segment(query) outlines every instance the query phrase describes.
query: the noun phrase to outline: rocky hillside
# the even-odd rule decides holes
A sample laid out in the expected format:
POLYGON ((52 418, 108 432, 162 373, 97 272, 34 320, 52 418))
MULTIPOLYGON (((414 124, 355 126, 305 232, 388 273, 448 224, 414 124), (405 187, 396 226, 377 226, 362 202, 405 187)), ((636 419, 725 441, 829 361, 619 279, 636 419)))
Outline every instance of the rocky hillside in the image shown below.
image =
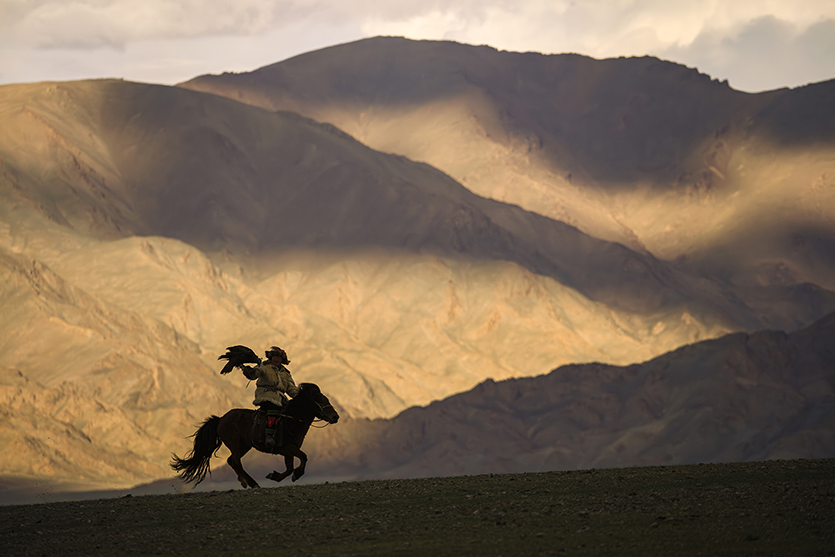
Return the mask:
POLYGON ((289 110, 335 125, 376 150, 400 154, 439 168, 473 191, 576 226, 584 232, 722 278, 740 287, 736 294, 753 304, 762 303, 767 289, 809 283, 833 290, 834 122, 834 81, 756 94, 738 92, 692 68, 650 57, 597 60, 574 54, 547 55, 501 51, 443 41, 415 41, 394 37, 378 37, 312 52, 247 73, 198 77, 180 86, 210 92, 272 110, 289 110))
POLYGON ((411 408, 391 420, 353 421, 312 433, 310 453, 316 455, 315 474, 348 478, 395 478, 509 472, 536 471, 803 458, 831 458, 834 453, 834 324, 832 314, 804 330, 788 335, 779 331, 764 331, 753 334, 738 333, 684 347, 644 363, 624 367, 595 364, 563 366, 544 376, 484 382, 470 391, 420 408, 411 408))
MULTIPOLYGON (((346 419, 384 419, 469 390, 485 381, 536 376, 563 364, 626 365, 651 359, 683 345, 737 331, 796 330, 833 311, 832 286, 809 269, 832 266, 832 174, 813 187, 782 178, 755 196, 766 204, 782 203, 803 233, 793 245, 796 260, 770 248, 758 223, 747 232, 768 260, 787 270, 781 280, 738 281, 738 269, 755 269, 714 242, 699 244, 718 256, 716 269, 644 248, 638 234, 604 233, 589 222, 615 222, 606 203, 620 203, 669 218, 671 206, 644 204, 648 192, 684 203, 679 189, 662 188, 664 172, 645 168, 647 160, 632 151, 613 161, 611 151, 601 149, 600 170, 621 173, 620 183, 591 171, 594 152, 565 150, 558 128, 572 94, 583 114, 590 84, 639 71, 635 61, 610 61, 603 66, 573 57, 576 73, 549 66, 562 83, 583 86, 553 107, 562 117, 539 118, 542 97, 523 95, 530 116, 507 109, 498 129, 473 119, 486 133, 432 136, 399 120, 374 119, 368 137, 342 123, 348 134, 302 106, 261 106, 200 91, 111 80, 0 86, 0 399, 3 403, 0 437, 11 450, 0 460, 3 482, 38 482, 50 489, 121 487, 168 476, 167 461, 204 417, 251 404, 252 389, 240 375, 219 377, 217 357, 230 344, 247 344, 258 351, 277 343, 289 350, 295 380, 317 382, 333 399, 346 419), (542 147, 531 147, 527 169, 546 168, 563 181, 541 182, 542 204, 500 195, 441 162, 378 145, 370 138, 391 124, 391 135, 459 154, 479 167, 491 156, 484 174, 504 178, 509 191, 536 191, 511 174, 511 159, 498 155, 526 130, 524 123, 541 122, 542 147), (565 218, 546 209, 548 197, 566 199, 565 218), (831 231, 823 240, 813 240, 828 221, 831 231)), ((403 83, 396 73, 367 82, 375 104, 386 98, 422 122, 458 122, 448 110, 474 106, 470 87, 460 104, 425 103, 444 96, 462 51, 504 59, 511 54, 439 43, 394 42, 428 56, 424 81, 403 83)), ((807 89, 808 97, 779 93, 761 98, 761 110, 783 126, 752 124, 750 145, 761 145, 768 126, 776 161, 819 156, 822 140, 806 125, 799 99, 815 100, 823 85, 807 89)), ((335 81, 317 97, 297 83, 299 99, 318 99, 344 115, 342 93, 357 95, 357 83, 328 72, 335 81)), ((311 54, 310 79, 345 55, 340 48, 311 54)), ((738 210, 729 196, 694 204, 694 223, 721 206, 738 210)), ((718 86, 695 79, 695 98, 718 86)), ((535 64, 519 87, 535 91, 535 64)), ((680 155, 702 139, 674 140, 680 155)), ((478 118, 487 118, 499 105, 491 101, 478 118)), ((473 73, 464 83, 493 83, 473 73)), ((592 111, 588 123, 597 127, 604 117, 592 111)), ((495 87, 507 87, 507 76, 499 71, 495 87)), ((666 92, 688 106, 692 97, 666 92)), ((713 238, 729 228, 711 227, 713 238)))

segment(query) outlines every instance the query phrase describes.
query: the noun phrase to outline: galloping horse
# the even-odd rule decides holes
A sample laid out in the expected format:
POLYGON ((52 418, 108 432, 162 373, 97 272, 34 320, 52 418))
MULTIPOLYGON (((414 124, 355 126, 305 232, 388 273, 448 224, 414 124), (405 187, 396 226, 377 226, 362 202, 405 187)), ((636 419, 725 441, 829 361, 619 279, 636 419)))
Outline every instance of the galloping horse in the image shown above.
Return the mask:
POLYGON ((285 456, 286 472, 280 473, 274 470, 266 478, 279 482, 292 473, 294 482, 305 473, 307 455, 300 449, 311 424, 316 417, 334 425, 340 416, 316 384, 302 383, 298 394, 286 404, 284 415, 283 445, 271 451, 263 444, 252 439, 252 427, 255 410, 241 409, 230 410, 222 417, 212 416, 203 423, 194 435, 194 447, 189 456, 183 460, 174 454, 170 465, 182 480, 199 484, 210 470, 209 461, 223 443, 232 452, 227 462, 237 474, 242 487, 258 488, 258 484, 242 467, 241 458, 252 448, 270 454, 281 454, 285 456), (294 456, 300 460, 299 468, 293 468, 294 456))

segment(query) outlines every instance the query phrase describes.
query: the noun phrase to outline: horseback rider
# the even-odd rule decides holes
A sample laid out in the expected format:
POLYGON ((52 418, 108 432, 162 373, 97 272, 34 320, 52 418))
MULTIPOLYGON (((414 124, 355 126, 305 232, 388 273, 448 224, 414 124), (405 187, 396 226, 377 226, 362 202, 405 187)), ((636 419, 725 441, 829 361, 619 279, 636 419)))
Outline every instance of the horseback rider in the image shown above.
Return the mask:
POLYGON ((273 346, 264 353, 267 359, 260 364, 252 367, 244 365, 239 366, 242 370, 245 377, 250 380, 257 380, 253 404, 259 407, 267 413, 266 445, 271 448, 280 443, 276 436, 281 430, 279 418, 282 414, 282 410, 287 401, 286 394, 293 398, 298 394, 299 390, 292 377, 290 371, 284 366, 290 363, 285 351, 277 346, 273 346))

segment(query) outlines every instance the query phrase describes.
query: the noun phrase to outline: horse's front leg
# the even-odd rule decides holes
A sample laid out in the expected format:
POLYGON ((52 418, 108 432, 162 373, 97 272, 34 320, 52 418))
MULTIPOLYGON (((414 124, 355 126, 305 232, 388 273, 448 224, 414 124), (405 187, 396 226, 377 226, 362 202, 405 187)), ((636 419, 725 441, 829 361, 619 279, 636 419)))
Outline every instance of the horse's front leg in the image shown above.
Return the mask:
POLYGON ((293 471, 293 456, 289 455, 285 455, 285 459, 286 469, 283 473, 280 473, 275 470, 266 476, 267 478, 277 482, 281 481, 291 474, 293 471))
POLYGON ((307 460, 307 455, 300 449, 294 446, 290 446, 287 453, 292 460, 294 456, 300 460, 300 465, 293 470, 293 474, 292 479, 293 482, 297 481, 303 474, 304 476, 307 460))

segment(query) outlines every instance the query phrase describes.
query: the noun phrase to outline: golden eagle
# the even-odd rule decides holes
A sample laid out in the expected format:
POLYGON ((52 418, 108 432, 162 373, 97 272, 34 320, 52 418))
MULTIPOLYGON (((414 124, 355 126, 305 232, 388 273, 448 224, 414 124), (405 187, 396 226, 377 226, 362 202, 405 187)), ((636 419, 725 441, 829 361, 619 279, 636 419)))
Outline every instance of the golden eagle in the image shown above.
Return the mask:
POLYGON ((236 345, 227 348, 227 352, 217 358, 220 360, 225 359, 228 361, 220 372, 222 374, 228 374, 235 367, 239 367, 246 363, 260 365, 262 361, 253 350, 245 346, 240 345, 236 345))

